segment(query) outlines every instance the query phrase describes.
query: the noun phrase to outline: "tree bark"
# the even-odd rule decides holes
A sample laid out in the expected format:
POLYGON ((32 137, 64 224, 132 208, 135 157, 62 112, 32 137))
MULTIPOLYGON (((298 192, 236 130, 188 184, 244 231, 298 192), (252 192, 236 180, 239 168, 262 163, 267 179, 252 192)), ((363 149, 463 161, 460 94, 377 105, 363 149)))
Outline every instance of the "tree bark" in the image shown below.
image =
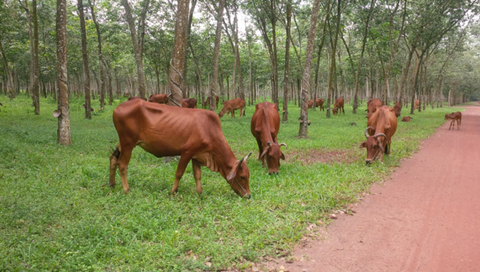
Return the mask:
POLYGON ((290 34, 291 26, 292 4, 292 0, 288 0, 287 2, 286 13, 286 31, 287 35, 286 36, 285 55, 284 86, 283 109, 282 123, 288 121, 288 92, 290 85, 289 75, 290 73, 289 69, 290 49, 290 38, 288 38, 292 35, 290 34))
POLYGON ((58 142, 63 145, 68 145, 72 144, 70 127, 69 106, 68 78, 67 59, 66 20, 67 13, 66 11, 67 7, 66 0, 57 0, 56 32, 57 42, 57 85, 59 90, 58 97, 58 110, 60 114, 58 117, 58 131, 57 129, 58 142))
POLYGON ((77 7, 79 11, 79 16, 82 40, 81 43, 82 49, 83 71, 84 84, 85 100, 85 119, 92 119, 91 112, 91 99, 90 94, 91 96, 90 81, 90 73, 88 56, 87 51, 87 45, 85 25, 84 12, 83 4, 82 0, 78 0, 77 7))
MULTIPOLYGON (((143 67, 143 42, 145 22, 146 13, 148 9, 150 0, 144 0, 144 8, 140 20, 140 34, 141 38, 138 39, 137 33, 131 11, 131 8, 127 0, 122 0, 122 4, 125 10, 127 20, 130 30, 134 52, 137 67, 138 85, 139 96, 144 99, 146 99, 145 94, 145 77, 143 67)), ((188 9, 188 3, 187 6, 188 9)))
MULTIPOLYGON (((100 107, 103 111, 105 104, 106 81, 104 64, 102 52, 102 41, 101 34, 98 21, 97 22, 95 11, 95 1, 93 0, 88 0, 91 9, 92 17, 96 30, 97 34, 98 56, 99 60, 100 80, 100 92, 99 97, 100 103, 100 107)), ((110 104, 111 106, 111 101, 110 104)))
POLYGON ((215 111, 215 107, 216 103, 215 97, 217 92, 218 70, 219 64, 219 59, 220 45, 222 30, 223 13, 225 2, 225 0, 219 0, 219 3, 217 15, 217 21, 215 41, 214 49, 213 62, 213 70, 212 81, 210 85, 209 102, 211 111, 215 111))
MULTIPOLYGON (((338 35, 340 26, 341 6, 341 0, 338 0, 337 5, 337 18, 335 35, 332 46, 330 69, 329 76, 329 85, 328 89, 331 94, 330 98, 331 97, 333 97, 334 91, 333 84, 335 83, 333 82, 335 75, 335 61, 336 59, 335 54, 337 46, 338 35)), ((326 117, 329 118, 330 116, 330 100, 327 104, 326 117)))
POLYGON ((183 77, 182 77, 185 67, 185 63, 186 43, 187 39, 186 35, 187 33, 186 29, 188 26, 189 4, 189 0, 178 0, 177 9, 174 44, 170 69, 169 81, 170 97, 170 103, 180 107, 180 102, 183 97, 182 93, 183 85, 183 77))
POLYGON ((39 61, 38 47, 39 45, 38 28, 37 5, 36 0, 32 0, 32 12, 33 34, 33 48, 32 54, 33 56, 32 61, 33 61, 32 65, 33 71, 32 94, 33 104, 35 108, 35 115, 40 115, 39 88, 39 78, 40 74, 39 61))
POLYGON ((315 39, 318 16, 320 5, 320 0, 315 0, 313 5, 310 26, 309 31, 306 51, 305 66, 303 74, 302 83, 302 101, 301 114, 299 119, 300 123, 299 132, 299 137, 304 138, 308 137, 308 122, 309 124, 308 115, 309 86, 310 84, 310 71, 313 53, 314 43, 315 39))
POLYGON ((355 89, 353 107, 353 114, 357 114, 358 102, 358 96, 359 86, 360 76, 361 66, 363 61, 363 57, 365 49, 368 33, 368 27, 374 8, 374 7, 376 0, 372 0, 369 12, 365 25, 363 36, 362 47, 360 57, 357 64, 357 68, 355 78, 355 89))

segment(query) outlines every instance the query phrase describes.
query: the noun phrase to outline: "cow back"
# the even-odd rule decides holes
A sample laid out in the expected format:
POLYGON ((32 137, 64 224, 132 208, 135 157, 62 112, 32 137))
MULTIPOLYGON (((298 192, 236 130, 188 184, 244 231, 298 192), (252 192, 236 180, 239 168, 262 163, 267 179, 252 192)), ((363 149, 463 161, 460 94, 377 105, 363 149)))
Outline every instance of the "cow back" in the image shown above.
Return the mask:
POLYGON ((148 102, 151 102, 163 104, 168 104, 169 100, 169 99, 167 94, 153 94, 149 97, 148 102))
POLYGON ((385 133, 388 139, 396 132, 397 124, 397 120, 393 109, 386 106, 382 106, 377 109, 368 119, 367 126, 370 127, 369 134, 372 135, 380 133, 385 133))
POLYGON ((383 104, 381 100, 379 99, 373 98, 375 99, 370 99, 367 103, 367 114, 372 113, 374 113, 379 106, 380 108, 383 104))

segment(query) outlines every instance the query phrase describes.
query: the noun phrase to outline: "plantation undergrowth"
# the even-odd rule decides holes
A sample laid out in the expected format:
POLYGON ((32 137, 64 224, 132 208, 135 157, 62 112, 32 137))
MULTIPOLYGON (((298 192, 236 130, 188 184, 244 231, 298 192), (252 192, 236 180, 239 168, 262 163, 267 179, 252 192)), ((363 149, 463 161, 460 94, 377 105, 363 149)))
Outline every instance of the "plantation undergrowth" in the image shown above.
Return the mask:
MULTIPOLYGON (((0 271, 42 270, 87 271, 105 270, 110 271, 146 270, 171 271, 213 271, 230 268, 245 269, 266 256, 274 257, 287 254, 301 237, 308 234, 307 225, 329 222, 328 214, 335 210, 340 210, 357 201, 362 192, 367 191, 372 183, 383 180, 400 164, 401 159, 411 156, 418 148, 422 140, 431 135, 444 122, 443 115, 457 109, 447 108, 429 109, 413 115, 414 119, 409 123, 400 122, 392 144, 392 155, 385 158, 383 164, 377 162, 370 166, 365 165, 365 150, 359 148, 366 127, 365 100, 356 115, 352 114, 351 105, 346 105, 346 114, 325 118, 325 112, 309 110, 309 139, 297 139, 299 108, 293 104, 289 105, 289 122, 281 124, 278 140, 288 145, 278 176, 270 176, 258 160, 258 147, 250 131, 250 122, 255 106, 247 106, 246 117, 232 119, 226 115, 221 120, 225 136, 237 158, 253 153, 247 164, 250 170, 250 186, 252 198, 248 200, 239 198, 219 174, 202 167, 203 194, 196 193, 191 164, 187 168, 176 196, 170 195, 177 163, 175 159, 167 163, 140 149, 135 148, 127 171, 131 193, 125 196, 117 172, 117 188, 108 187, 109 156, 119 140, 111 118, 113 109, 122 101, 117 100, 103 111, 96 111, 91 120, 84 119, 83 100, 75 98, 70 101, 72 145, 67 147, 57 144, 57 119, 51 116, 57 102, 50 98, 41 99, 41 115, 34 115, 31 99, 23 94, 13 100, 0 96, 3 105, 0 112, 0 271), (315 155, 343 153, 348 159, 340 160, 334 156, 317 160, 315 155)), ((409 109, 403 109, 404 115, 408 115, 409 109)), ((98 109, 98 100, 92 105, 98 109)))

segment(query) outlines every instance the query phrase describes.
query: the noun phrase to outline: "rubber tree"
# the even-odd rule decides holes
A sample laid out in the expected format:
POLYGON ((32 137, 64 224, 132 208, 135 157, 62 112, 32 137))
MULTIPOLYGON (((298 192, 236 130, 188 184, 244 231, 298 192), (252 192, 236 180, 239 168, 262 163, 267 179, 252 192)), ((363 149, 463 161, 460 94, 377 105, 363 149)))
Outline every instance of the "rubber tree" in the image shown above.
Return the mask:
POLYGON ((222 30, 223 12, 225 4, 225 0, 219 0, 218 10, 216 18, 217 22, 216 29, 215 43, 214 47, 213 62, 213 70, 212 79, 211 83, 209 96, 210 101, 209 102, 211 111, 215 111, 215 107, 216 103, 215 97, 217 92, 218 72, 219 62, 219 58, 220 46, 222 30))
POLYGON ((67 57, 67 33, 66 29, 67 15, 67 7, 66 0, 57 0, 56 30, 57 46, 57 75, 58 97, 58 107, 56 115, 58 115, 58 131, 57 129, 58 142, 63 145, 68 145, 72 144, 70 127, 69 106, 68 78, 67 57))
POLYGON ((85 119, 92 119, 91 110, 91 101, 90 76, 89 61, 88 57, 87 42, 85 25, 83 1, 82 0, 78 0, 77 7, 79 12, 79 16, 81 36, 82 53, 83 71, 83 80, 85 100, 84 106, 85 110, 85 119))
POLYGON ((308 36, 306 52, 305 64, 303 73, 301 90, 302 96, 301 111, 299 121, 300 124, 298 137, 303 138, 308 137, 308 102, 309 98, 310 76, 310 72, 313 54, 314 44, 316 33, 317 24, 320 5, 320 0, 315 0, 313 4, 309 31, 308 36))

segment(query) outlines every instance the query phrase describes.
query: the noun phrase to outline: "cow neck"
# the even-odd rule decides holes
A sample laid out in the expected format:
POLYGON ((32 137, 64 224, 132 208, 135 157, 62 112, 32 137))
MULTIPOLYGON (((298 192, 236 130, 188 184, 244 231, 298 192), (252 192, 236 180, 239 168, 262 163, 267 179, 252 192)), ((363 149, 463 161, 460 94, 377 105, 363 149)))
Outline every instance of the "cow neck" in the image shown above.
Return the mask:
POLYGON ((379 133, 385 133, 385 127, 388 120, 387 116, 383 108, 381 108, 383 109, 378 111, 375 129, 375 135, 379 133))
POLYGON ((238 160, 229 146, 225 140, 225 145, 221 147, 218 147, 218 150, 223 150, 223 152, 215 152, 214 158, 215 162, 219 167, 218 168, 219 173, 228 181, 227 177, 228 175, 232 170, 235 165, 236 161, 238 160))
POLYGON ((266 110, 264 108, 263 111, 263 117, 265 121, 265 129, 261 130, 260 134, 261 138, 263 144, 267 144, 269 142, 275 143, 274 142, 271 132, 272 130, 271 126, 272 127, 269 117, 266 110))

